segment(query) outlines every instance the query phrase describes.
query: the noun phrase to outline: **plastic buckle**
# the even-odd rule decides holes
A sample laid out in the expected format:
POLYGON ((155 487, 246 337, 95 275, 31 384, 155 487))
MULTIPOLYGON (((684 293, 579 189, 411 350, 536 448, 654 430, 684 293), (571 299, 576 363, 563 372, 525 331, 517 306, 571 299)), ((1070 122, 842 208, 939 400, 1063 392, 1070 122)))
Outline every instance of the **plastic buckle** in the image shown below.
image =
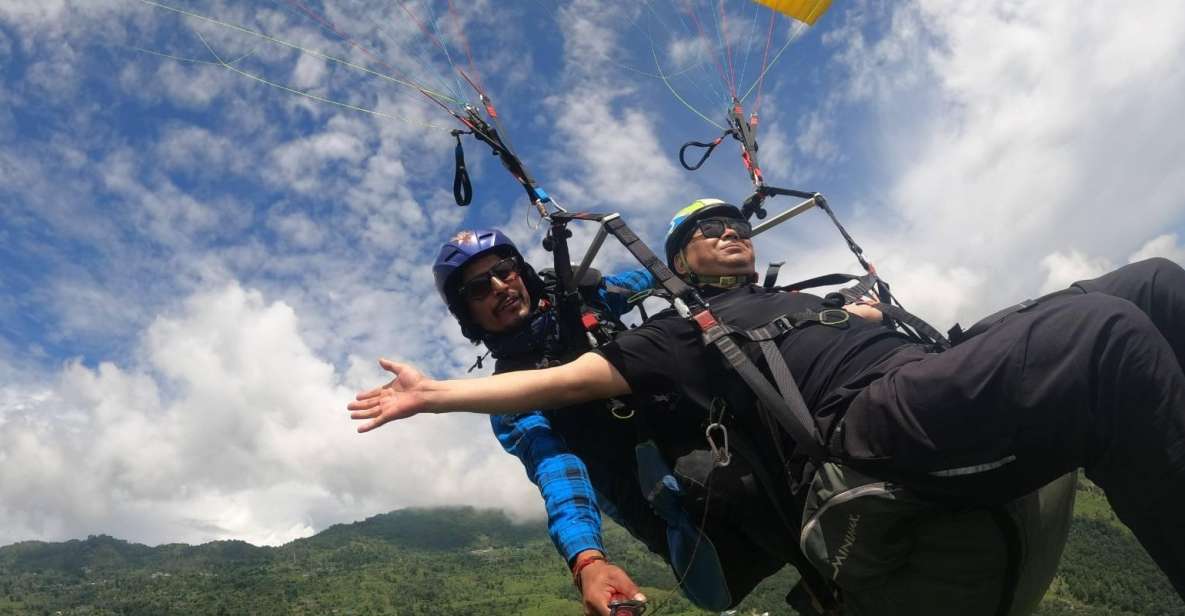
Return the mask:
POLYGON ((711 328, 716 326, 719 324, 710 310, 702 310, 691 317, 697 324, 701 330, 705 332, 711 328))
POLYGON ((771 321, 770 325, 772 325, 782 333, 788 332, 794 329, 794 325, 786 315, 783 315, 772 321, 771 321))
POLYGON ((727 467, 731 461, 731 455, 729 449, 727 428, 722 424, 718 422, 713 422, 706 427, 705 432, 705 436, 717 467, 727 467), (721 436, 722 446, 718 445, 713 435, 714 432, 718 432, 721 436))

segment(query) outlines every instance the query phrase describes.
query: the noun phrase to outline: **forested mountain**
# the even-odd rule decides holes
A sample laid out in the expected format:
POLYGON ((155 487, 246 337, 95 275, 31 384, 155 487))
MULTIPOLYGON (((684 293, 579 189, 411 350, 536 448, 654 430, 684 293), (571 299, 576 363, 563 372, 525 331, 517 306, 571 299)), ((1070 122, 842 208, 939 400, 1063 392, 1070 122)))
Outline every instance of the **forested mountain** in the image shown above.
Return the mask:
MULTIPOLYGON (((25 542, 0 548, 0 614, 320 614, 363 615, 522 614, 540 616, 581 614, 567 572, 551 546, 542 523, 513 524, 500 513, 467 509, 400 510, 352 524, 334 526, 315 536, 273 548, 228 541, 192 546, 177 544, 148 547, 101 535, 62 543, 25 542)), ((1185 615, 1185 607, 1162 575, 1112 514, 1096 487, 1080 487, 1075 522, 1059 575, 1039 612, 1042 616, 1185 615)), ((704 614, 670 592, 675 583, 665 566, 616 527, 606 529, 610 552, 629 569, 664 616, 704 614)), ((782 598, 795 578, 785 571, 764 583, 742 604, 740 613, 788 613, 782 598)))

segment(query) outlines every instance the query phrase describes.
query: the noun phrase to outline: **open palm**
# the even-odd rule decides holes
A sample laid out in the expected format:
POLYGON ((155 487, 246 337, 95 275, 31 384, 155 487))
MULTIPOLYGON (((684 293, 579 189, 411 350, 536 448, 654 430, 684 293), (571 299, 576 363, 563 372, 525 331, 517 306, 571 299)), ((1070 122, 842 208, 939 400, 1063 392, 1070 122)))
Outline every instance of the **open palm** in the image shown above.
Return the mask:
POLYGON ((369 420, 359 426, 357 430, 361 433, 370 431, 391 421, 410 417, 425 410, 423 398, 420 394, 430 380, 414 367, 381 358, 378 363, 395 377, 386 385, 357 394, 356 399, 347 406, 353 420, 369 420))

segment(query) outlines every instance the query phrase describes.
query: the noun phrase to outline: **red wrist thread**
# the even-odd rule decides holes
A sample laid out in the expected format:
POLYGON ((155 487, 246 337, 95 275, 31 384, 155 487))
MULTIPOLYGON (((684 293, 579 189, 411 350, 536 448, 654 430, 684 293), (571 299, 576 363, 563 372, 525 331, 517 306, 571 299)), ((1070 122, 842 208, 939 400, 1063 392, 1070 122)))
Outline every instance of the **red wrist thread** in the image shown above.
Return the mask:
POLYGON ((572 570, 573 574, 573 582, 577 590, 582 592, 582 587, 581 574, 584 569, 591 564, 598 561, 608 562, 604 555, 594 555, 579 561, 574 565, 572 570))

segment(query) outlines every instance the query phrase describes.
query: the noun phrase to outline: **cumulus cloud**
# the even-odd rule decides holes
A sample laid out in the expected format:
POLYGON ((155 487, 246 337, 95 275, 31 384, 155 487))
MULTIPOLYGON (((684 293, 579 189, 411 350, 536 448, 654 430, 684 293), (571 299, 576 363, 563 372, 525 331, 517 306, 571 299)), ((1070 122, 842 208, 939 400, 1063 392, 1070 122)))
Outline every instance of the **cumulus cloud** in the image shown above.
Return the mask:
MULTIPOLYGON (((1116 14, 1097 3, 1023 2, 1009 5, 930 0, 905 3, 858 2, 849 10, 826 16, 833 23, 823 40, 833 53, 825 102, 797 125, 796 152, 826 194, 840 194, 831 204, 890 281, 913 277, 913 271, 962 272, 944 294, 961 295, 955 318, 974 319, 979 309, 1003 305, 1123 262, 1149 238, 1185 223, 1179 196, 1185 193, 1184 155, 1174 130, 1178 107, 1185 105, 1185 75, 1172 67, 1185 48, 1185 38, 1174 25, 1185 17, 1181 4, 1163 1, 1143 7, 1157 15, 1156 24, 1137 35, 1148 14, 1116 14), (841 144, 841 156, 830 159, 829 143, 841 144)), ((778 251, 825 264, 828 257, 810 224, 798 222, 779 233, 778 251)), ((898 285, 902 299, 921 314, 947 314, 951 311, 922 285, 915 300, 898 285)))
POLYGON ((1146 242, 1134 253, 1129 258, 1129 263, 1153 257, 1162 257, 1175 261, 1180 264, 1185 264, 1185 246, 1180 241, 1176 232, 1158 236, 1146 242))
POLYGON ((1114 269, 1113 264, 1107 259, 1103 257, 1089 257, 1080 252, 1072 251, 1068 253, 1055 252, 1048 255, 1041 261, 1041 266, 1045 273, 1045 280, 1041 287, 1040 293, 1046 293, 1067 287, 1071 283, 1081 280, 1094 278, 1114 269))
POLYGON ((523 513, 537 511, 517 464, 488 437, 485 420, 471 416, 418 418, 366 435, 356 435, 343 407, 355 390, 384 382, 377 370, 360 366, 347 376, 316 355, 300 336, 297 314, 283 302, 268 302, 261 293, 232 284, 190 297, 178 313, 158 316, 144 333, 135 361, 125 366, 105 361, 94 367, 73 360, 63 367, 54 382, 5 387, 0 392, 0 503, 0 544, 31 537, 59 539, 103 531, 152 543, 237 538, 271 545, 309 534, 330 524, 404 506, 477 501, 523 513))

